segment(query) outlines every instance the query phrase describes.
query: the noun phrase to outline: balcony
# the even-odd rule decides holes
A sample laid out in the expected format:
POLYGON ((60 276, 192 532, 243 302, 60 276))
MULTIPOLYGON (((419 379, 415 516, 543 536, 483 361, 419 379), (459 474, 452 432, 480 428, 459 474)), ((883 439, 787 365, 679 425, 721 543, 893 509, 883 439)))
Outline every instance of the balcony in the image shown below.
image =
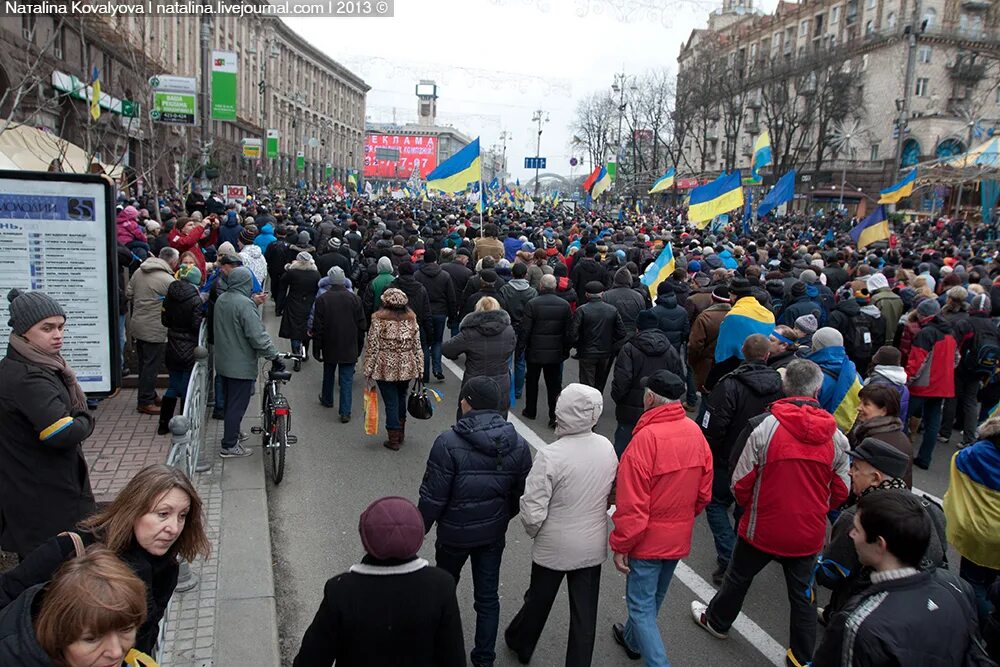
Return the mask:
POLYGON ((988 10, 992 4, 992 0, 961 0, 961 8, 971 11, 981 11, 988 10))
POLYGON ((986 65, 982 63, 978 63, 968 58, 959 57, 955 61, 948 64, 949 73, 952 79, 956 81, 968 84, 976 84, 984 78, 986 73, 986 65))
POLYGON ((705 138, 706 140, 714 142, 718 140, 718 132, 715 128, 710 128, 705 131, 705 138))

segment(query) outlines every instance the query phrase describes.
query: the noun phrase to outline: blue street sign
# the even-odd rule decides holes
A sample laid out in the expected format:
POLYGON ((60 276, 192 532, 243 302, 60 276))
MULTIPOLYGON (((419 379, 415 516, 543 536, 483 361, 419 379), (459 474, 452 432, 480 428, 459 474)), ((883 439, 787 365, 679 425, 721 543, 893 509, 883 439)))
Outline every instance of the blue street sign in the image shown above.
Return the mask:
POLYGON ((546 164, 547 158, 541 157, 526 157, 524 160, 524 169, 546 169, 546 164))

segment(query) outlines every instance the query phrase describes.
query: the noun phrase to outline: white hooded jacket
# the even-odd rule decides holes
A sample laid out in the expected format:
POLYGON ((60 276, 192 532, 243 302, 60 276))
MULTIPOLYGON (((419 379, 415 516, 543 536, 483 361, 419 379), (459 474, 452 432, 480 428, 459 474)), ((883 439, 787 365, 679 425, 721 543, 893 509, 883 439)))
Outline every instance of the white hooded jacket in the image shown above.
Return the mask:
POLYGON ((597 390, 575 382, 563 389, 556 406, 556 433, 559 439, 537 451, 520 503, 520 518, 529 536, 533 537, 532 558, 535 563, 552 570, 567 571, 600 565, 607 559, 608 533, 607 501, 616 476, 618 462, 613 446, 608 439, 591 431, 603 411, 603 398, 597 390))

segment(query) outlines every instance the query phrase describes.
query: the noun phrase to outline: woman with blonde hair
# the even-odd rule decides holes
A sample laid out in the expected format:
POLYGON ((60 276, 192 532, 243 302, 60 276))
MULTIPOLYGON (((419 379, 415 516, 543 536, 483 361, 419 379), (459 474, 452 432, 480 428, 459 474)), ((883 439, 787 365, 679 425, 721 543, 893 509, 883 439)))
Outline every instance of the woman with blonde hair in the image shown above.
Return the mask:
POLYGON ((410 381, 423 376, 424 352, 420 340, 420 332, 415 313, 409 306, 406 294, 398 288, 388 288, 381 295, 381 308, 373 314, 366 341, 364 372, 368 386, 377 383, 385 406, 386 428, 389 437, 382 446, 395 451, 399 449, 405 439, 405 424, 407 412, 407 396, 410 381))
MULTIPOLYGON (((160 622, 176 586, 179 570, 178 557, 191 561, 199 556, 208 557, 210 544, 205 531, 202 502, 193 485, 181 470, 162 464, 155 464, 145 468, 135 475, 107 508, 82 522, 77 533, 84 546, 98 543, 108 548, 128 565, 146 588, 146 620, 137 628, 136 646, 140 651, 151 654, 156 646, 160 622)), ((17 568, 0 575, 0 608, 4 608, 31 586, 48 582, 60 566, 76 553, 74 535, 63 533, 38 546, 17 568)))
POLYGON ((454 336, 444 343, 442 351, 445 357, 453 360, 465 354, 465 368, 462 382, 463 390, 467 381, 474 377, 489 377, 496 381, 501 390, 501 403, 495 408, 506 417, 510 404, 510 363, 516 344, 516 336, 507 313, 495 298, 486 295, 477 302, 474 311, 463 318, 458 335, 454 336))
POLYGON ((23 667, 116 667, 124 663, 131 666, 156 667, 151 658, 135 648, 138 630, 147 620, 146 595, 142 581, 110 550, 96 545, 61 565, 51 582, 33 585, 0 612, 0 664, 23 667))

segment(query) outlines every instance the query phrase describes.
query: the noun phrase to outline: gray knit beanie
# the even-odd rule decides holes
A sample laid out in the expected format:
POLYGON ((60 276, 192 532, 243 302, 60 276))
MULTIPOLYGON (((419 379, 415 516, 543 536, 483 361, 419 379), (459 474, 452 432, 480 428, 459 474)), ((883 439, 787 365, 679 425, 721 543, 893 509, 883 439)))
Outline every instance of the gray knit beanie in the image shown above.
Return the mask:
POLYGON ((377 267, 378 273, 393 273, 393 267, 391 261, 388 257, 380 257, 377 263, 377 267))
POLYGON ((940 312, 940 305, 936 299, 932 298, 926 298, 918 305, 917 310, 918 316, 922 319, 935 316, 940 312))
POLYGON ((49 317, 60 316, 66 318, 65 312, 59 303, 41 291, 23 291, 13 288, 8 294, 10 317, 8 324, 16 335, 22 335, 39 322, 49 317))
POLYGON ((812 351, 814 352, 829 347, 841 347, 845 344, 842 334, 837 330, 830 327, 824 327, 819 329, 813 334, 812 341, 812 351))

